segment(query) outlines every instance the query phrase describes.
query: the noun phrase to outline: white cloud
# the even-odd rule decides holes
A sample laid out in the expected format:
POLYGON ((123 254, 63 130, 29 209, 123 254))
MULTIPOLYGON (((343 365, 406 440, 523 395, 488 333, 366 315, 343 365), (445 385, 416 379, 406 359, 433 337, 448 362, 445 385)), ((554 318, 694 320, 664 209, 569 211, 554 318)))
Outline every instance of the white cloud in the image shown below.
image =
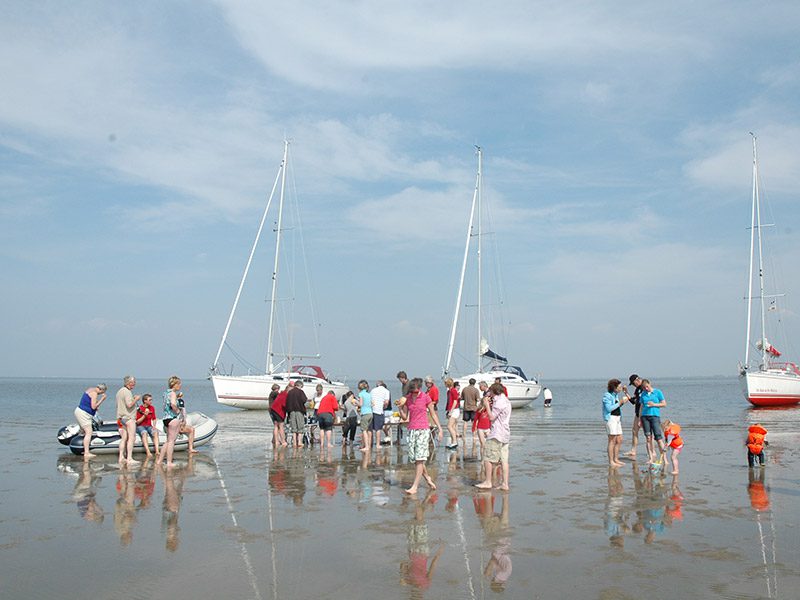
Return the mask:
POLYGON ((408 320, 402 320, 392 324, 392 330, 404 337, 414 337, 427 335, 428 331, 425 328, 415 324, 408 320))

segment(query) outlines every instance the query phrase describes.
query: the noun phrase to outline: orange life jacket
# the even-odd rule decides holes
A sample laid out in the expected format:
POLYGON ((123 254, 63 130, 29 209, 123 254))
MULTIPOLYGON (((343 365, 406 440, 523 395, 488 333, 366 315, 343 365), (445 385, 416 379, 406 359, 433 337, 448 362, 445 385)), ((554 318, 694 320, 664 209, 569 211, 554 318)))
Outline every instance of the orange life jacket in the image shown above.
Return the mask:
POLYGON ((680 435, 681 426, 675 423, 670 423, 670 425, 664 430, 664 434, 667 440, 672 436, 672 440, 668 445, 674 449, 680 449, 683 445, 683 441, 680 435))
POLYGON ((753 425, 748 430, 747 447, 752 454, 760 454, 763 450, 764 442, 767 430, 759 425, 753 425))
POLYGON ((678 435, 674 435, 674 436, 670 443, 669 442, 669 446, 676 450, 682 448, 683 446, 683 442, 682 437, 678 435))

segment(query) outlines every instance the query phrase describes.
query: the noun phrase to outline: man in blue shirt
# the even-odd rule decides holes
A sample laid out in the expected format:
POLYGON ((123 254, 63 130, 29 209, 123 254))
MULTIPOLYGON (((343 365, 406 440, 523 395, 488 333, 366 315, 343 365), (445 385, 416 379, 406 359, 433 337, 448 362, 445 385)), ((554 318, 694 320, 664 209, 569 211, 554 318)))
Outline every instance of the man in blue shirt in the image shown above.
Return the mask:
POLYGON ((642 426, 646 439, 646 445, 649 463, 655 462, 654 437, 657 442, 662 455, 665 451, 665 447, 660 419, 660 408, 666 407, 666 401, 663 394, 660 389, 654 388, 649 380, 645 379, 641 381, 643 392, 639 399, 641 406, 641 416, 642 426))

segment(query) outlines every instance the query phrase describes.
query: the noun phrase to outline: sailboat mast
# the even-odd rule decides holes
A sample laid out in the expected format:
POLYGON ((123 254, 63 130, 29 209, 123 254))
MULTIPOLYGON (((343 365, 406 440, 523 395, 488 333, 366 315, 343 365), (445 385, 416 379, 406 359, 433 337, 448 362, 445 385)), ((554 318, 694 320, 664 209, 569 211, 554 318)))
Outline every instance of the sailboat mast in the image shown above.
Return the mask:
POLYGON ((254 242, 249 255, 235 298, 231 311, 228 318, 220 344, 211 368, 212 375, 217 373, 219 360, 231 326, 240 298, 256 249, 258 245, 265 221, 268 213, 281 175, 282 164, 276 176, 269 198, 257 231, 254 242))
POLYGON ((753 188, 757 229, 758 251, 758 269, 759 287, 761 330, 761 365, 767 366, 766 316, 765 305, 764 274, 763 267, 762 236, 761 230, 762 226, 760 212, 760 198, 758 182, 758 166, 756 136, 753 136, 753 162, 754 166, 753 170, 754 182, 753 188))
POLYGON ((753 147, 753 180, 751 217, 750 238, 749 273, 748 282, 747 305, 746 336, 746 343, 744 363, 744 368, 748 368, 749 364, 750 341, 752 314, 752 299, 754 255, 756 228, 756 195, 757 183, 756 148, 756 136, 751 132, 753 147))
POLYGON ((282 231, 282 217, 284 202, 286 174, 289 144, 288 140, 284 140, 284 154, 281 166, 281 184, 276 236, 276 245, 272 281, 269 322, 268 334, 267 361, 266 369, 267 373, 272 373, 274 369, 273 358, 273 336, 274 318, 276 302, 277 281, 279 262, 279 256, 282 231))
POLYGON ((478 158, 477 195, 478 226, 477 243, 477 314, 478 318, 477 327, 477 372, 482 372, 482 365, 481 360, 482 354, 481 350, 482 342, 482 151, 481 147, 476 146, 478 158))
MULTIPOLYGON (((454 346, 456 333, 462 298, 467 263, 471 238, 473 234, 473 225, 480 180, 480 162, 476 179, 475 189, 473 195, 462 264, 456 303, 449 341, 443 373, 445 377, 449 374, 454 346)), ((479 153, 481 148, 478 148, 479 153)))

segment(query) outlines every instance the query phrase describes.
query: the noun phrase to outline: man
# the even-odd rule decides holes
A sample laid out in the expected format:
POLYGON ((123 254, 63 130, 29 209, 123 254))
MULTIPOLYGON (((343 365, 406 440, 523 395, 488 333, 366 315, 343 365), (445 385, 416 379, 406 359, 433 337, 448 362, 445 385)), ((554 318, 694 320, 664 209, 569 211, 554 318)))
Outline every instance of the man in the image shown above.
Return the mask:
POLYGON ((306 415, 306 403, 309 401, 303 389, 303 384, 302 380, 297 380, 289 390, 286 397, 286 411, 288 424, 293 435, 294 444, 293 447, 297 448, 302 446, 302 437, 305 425, 306 415))
POLYGON ((552 402, 552 398, 553 398, 552 392, 548 387, 544 387, 543 389, 544 407, 550 407, 552 402))
POLYGON ((118 428, 120 434, 119 453, 119 464, 135 465, 140 463, 134 459, 132 455, 136 432, 136 416, 137 402, 141 399, 139 395, 133 396, 132 391, 136 385, 136 379, 131 375, 126 375, 123 380, 123 385, 118 391, 116 395, 116 412, 118 428))
MULTIPOLYGON (((461 399, 463 408, 462 421, 462 437, 466 442, 467 423, 474 420, 481 394, 475 385, 477 380, 470 378, 468 384, 461 393, 461 399)), ((475 434, 473 430, 472 435, 472 443, 474 448, 475 440, 475 434)))
POLYGON ((430 397, 433 403, 434 411, 438 412, 439 389, 437 388, 431 375, 427 375, 424 380, 424 383, 426 387, 426 392, 430 397))
POLYGON ((406 397, 409 389, 410 382, 407 375, 405 371, 399 371, 396 376, 401 385, 401 396, 406 397))
POLYGON ((635 412, 632 425, 632 443, 631 450, 624 455, 635 459, 637 452, 638 438, 638 434, 641 427, 641 410, 642 406, 640 402, 640 398, 642 393, 642 380, 636 373, 629 376, 629 384, 636 387, 629 402, 634 406, 635 412))
POLYGON ((383 432, 385 421, 384 411, 390 400, 390 393, 383 380, 378 380, 375 387, 369 392, 371 400, 371 405, 373 417, 372 418, 371 429, 375 438, 376 447, 380 447, 381 443, 381 435, 383 432))
POLYGON ((358 384, 359 392, 357 396, 356 401, 360 409, 361 415, 360 425, 362 430, 362 444, 360 450, 364 452, 369 452, 372 440, 372 424, 373 418, 371 396, 368 390, 368 381, 361 379, 358 384))
POLYGON ((491 422, 490 430, 487 438, 483 460, 483 466, 485 473, 485 480, 474 486, 481 489, 491 489, 493 485, 493 476, 494 466, 499 462, 502 467, 502 481, 498 488, 503 491, 509 491, 509 453, 511 404, 504 392, 503 385, 496 383, 489 387, 493 397, 491 404, 484 399, 484 407, 491 422))

